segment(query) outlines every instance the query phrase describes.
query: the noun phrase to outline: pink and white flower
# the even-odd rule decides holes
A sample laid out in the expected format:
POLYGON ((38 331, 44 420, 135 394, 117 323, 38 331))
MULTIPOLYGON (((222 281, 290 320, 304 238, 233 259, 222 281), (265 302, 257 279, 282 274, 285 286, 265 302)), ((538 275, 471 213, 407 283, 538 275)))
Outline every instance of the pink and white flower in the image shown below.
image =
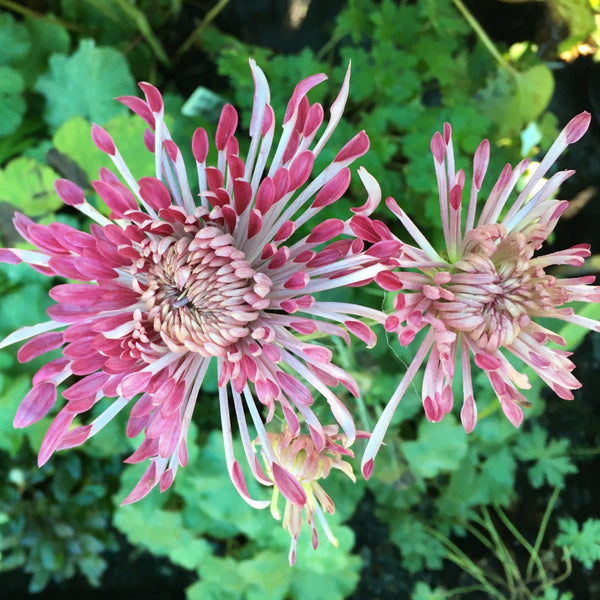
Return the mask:
MULTIPOLYGON (((303 523, 303 513, 306 522, 312 530, 312 541, 313 549, 318 548, 318 534, 315 521, 318 520, 328 539, 336 548, 339 544, 326 521, 325 512, 331 514, 335 513, 335 506, 332 500, 322 487, 319 481, 328 477, 332 468, 342 471, 355 483, 355 478, 351 465, 344 461, 344 457, 353 458, 354 456, 348 445, 346 435, 338 432, 338 425, 328 425, 323 428, 325 435, 325 445, 318 450, 311 436, 305 434, 293 435, 287 426, 281 433, 268 433, 270 444, 261 448, 267 475, 274 482, 271 504, 271 513, 275 519, 280 520, 281 516, 278 505, 280 491, 278 483, 288 478, 287 487, 289 491, 285 492, 285 507, 282 524, 289 531, 291 538, 289 561, 291 566, 295 565, 297 544, 303 523)), ((367 437, 363 432, 359 432, 359 437, 367 437)))
MULTIPOLYGON (((307 425, 316 450, 325 449, 329 435, 312 410, 314 389, 327 401, 349 444, 356 438, 352 415, 331 389, 340 383, 355 395, 359 393, 352 377, 333 363, 329 348, 302 340, 301 333, 339 336, 349 343, 349 331, 371 346, 376 335, 358 319, 365 317, 382 321, 378 312, 362 306, 317 300, 316 293, 369 282, 382 268, 377 257, 389 249, 376 246, 366 252, 345 221, 334 217, 315 224, 311 218, 343 196, 350 182, 349 165, 367 151, 370 142, 363 130, 350 140, 325 169, 311 179, 313 164, 341 118, 349 87, 349 69, 323 131, 324 112, 321 104, 310 104, 306 93, 327 78, 323 74, 311 76, 297 84, 283 119, 283 132, 273 154, 275 123, 267 82, 262 70, 250 61, 255 88, 248 155, 242 160, 235 135, 239 117, 231 105, 224 106, 216 132, 217 166, 208 166, 209 141, 205 129, 198 128, 191 139, 198 183, 189 181, 181 154, 165 125, 163 101, 157 89, 148 83, 139 84, 146 98, 126 97, 118 99, 146 121, 145 145, 155 155, 156 175, 136 180, 107 131, 94 124, 91 137, 98 148, 110 156, 118 174, 104 168, 92 186, 110 210, 108 219, 90 204, 79 187, 67 180, 58 180, 54 188, 63 201, 93 220, 88 234, 61 223, 40 225, 20 213, 15 216, 15 228, 38 250, 0 249, 0 260, 10 263, 25 262, 44 274, 76 281, 54 286, 49 295, 57 302, 48 309, 49 321, 17 330, 0 343, 0 347, 26 340, 17 354, 21 362, 60 348, 62 355, 43 366, 34 376, 32 388, 21 403, 13 423, 23 428, 45 416, 55 406, 58 385, 68 384, 62 395, 66 402, 55 417, 42 442, 38 460, 42 466, 56 450, 79 445, 103 428, 118 412, 132 403, 126 434, 133 438, 144 431, 144 440, 126 462, 151 461, 147 471, 124 502, 136 502, 158 484, 162 492, 171 485, 179 465, 187 464, 186 436, 210 361, 216 361, 221 419, 228 470, 236 489, 254 507, 266 507, 269 501, 250 498, 243 473, 233 451, 231 408, 235 416, 249 466, 257 480, 271 486, 254 450, 246 419, 248 414, 265 450, 271 444, 264 425, 280 410, 293 437, 300 434, 301 421, 307 425), (89 423, 81 416, 106 398, 111 398, 103 412, 89 423)), ((358 213, 368 214, 379 200, 377 186, 366 172, 359 171, 370 196, 358 213)), ((291 478, 284 475, 277 484, 283 493, 296 494, 291 478)), ((272 474, 284 473, 269 463, 272 474)))
MULTIPOLYGON (((387 318, 386 329, 397 333, 401 345, 409 345, 422 330, 425 334, 403 378, 379 419, 362 459, 362 469, 365 476, 370 477, 374 459, 396 408, 419 368, 425 362, 422 400, 427 420, 439 422, 453 407, 453 384, 456 368, 461 370, 463 393, 461 420, 466 431, 471 432, 476 424, 477 410, 472 387, 471 354, 477 367, 484 371, 508 419, 518 428, 523 418, 523 410, 531 403, 517 390, 530 388, 527 377, 514 368, 506 355, 511 354, 533 369, 561 398, 570 400, 580 384, 572 373, 574 366, 567 351, 549 346, 549 341, 564 347, 565 340, 538 322, 539 318, 556 318, 600 332, 600 322, 579 316, 566 304, 572 302, 600 302, 600 291, 591 285, 593 276, 560 279, 547 270, 556 265, 582 265, 590 250, 587 244, 544 255, 537 254, 568 205, 567 201, 553 199, 556 189, 575 171, 561 171, 543 180, 550 167, 568 145, 580 139, 589 126, 590 114, 585 112, 572 119, 560 134, 523 189, 510 204, 509 197, 528 166, 526 159, 513 168, 506 164, 477 218, 477 199, 489 161, 489 143, 485 139, 475 152, 466 218, 462 218, 465 172, 455 168, 450 124, 445 124, 443 134, 435 133, 431 144, 438 187, 445 247, 440 253, 435 249, 392 197, 385 202, 414 240, 415 245, 402 244, 394 257, 398 270, 379 273, 377 280, 386 290, 402 290, 395 298, 395 312, 387 318)), ((353 218, 352 229, 366 241, 397 238, 381 223, 360 215, 353 218)))

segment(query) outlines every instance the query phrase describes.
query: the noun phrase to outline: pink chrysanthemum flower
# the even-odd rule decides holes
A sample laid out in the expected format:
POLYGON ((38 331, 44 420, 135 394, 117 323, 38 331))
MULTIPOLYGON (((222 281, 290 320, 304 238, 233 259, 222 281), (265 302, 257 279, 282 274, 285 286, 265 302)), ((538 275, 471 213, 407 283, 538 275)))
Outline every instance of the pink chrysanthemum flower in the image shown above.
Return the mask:
MULTIPOLYGON (((427 359, 422 390, 422 400, 427 420, 439 422, 453 407, 453 380, 457 366, 462 371, 463 395, 461 418, 466 432, 472 431, 478 419, 471 378, 471 353, 476 365, 486 373, 504 413, 515 426, 519 426, 523 417, 522 407, 530 404, 518 390, 530 387, 526 376, 515 369, 506 356, 510 353, 530 367, 563 399, 573 399, 571 391, 581 386, 571 372, 574 368, 568 352, 548 346, 548 342, 564 345, 563 339, 537 322, 537 318, 552 317, 598 331, 600 322, 578 316, 565 304, 573 301, 600 302, 599 289, 591 286, 594 276, 561 279, 546 271, 554 265, 581 265, 590 252, 587 244, 544 255, 537 254, 569 203, 552 198, 558 187, 573 171, 559 171, 544 183, 543 177, 568 144, 576 142, 588 128, 591 116, 585 111, 570 121, 512 204, 507 200, 529 164, 525 159, 513 169, 507 164, 476 219, 476 202, 489 161, 489 142, 484 140, 474 155, 472 181, 465 221, 461 215, 465 177, 463 170, 455 171, 450 125, 445 125, 443 135, 435 133, 431 144, 439 192, 441 216, 446 247, 442 252, 436 251, 406 214, 391 197, 387 199, 387 206, 399 219, 415 242, 415 246, 403 244, 395 257, 399 270, 380 273, 376 278, 386 290, 402 290, 395 298, 395 313, 388 317, 385 329, 398 333, 400 344, 408 345, 422 329, 425 334, 408 369, 381 416, 365 451, 362 463, 363 474, 368 477, 372 471, 374 459, 395 410, 421 364, 427 359)), ((353 222, 353 230, 368 242, 377 239, 396 239, 382 223, 358 215, 353 222)))
MULTIPOLYGON (((205 129, 197 129, 191 141, 198 183, 189 182, 180 151, 165 126, 163 102, 157 89, 146 83, 140 84, 146 98, 124 97, 119 99, 148 123, 144 143, 155 155, 156 175, 136 180, 107 132, 94 124, 91 138, 112 160, 120 176, 104 168, 92 186, 111 211, 107 219, 87 202, 81 189, 65 179, 54 184, 59 197, 94 221, 88 234, 61 223, 43 226, 18 213, 15 228, 39 250, 4 249, 0 259, 10 263, 26 262, 42 273, 78 281, 54 286, 49 295, 57 302, 48 309, 50 321, 21 329, 8 336, 0 346, 28 340, 18 351, 22 362, 61 347, 63 356, 50 361, 35 374, 32 388, 21 403, 14 420, 15 427, 25 427, 46 415, 56 403, 58 385, 68 383, 62 394, 67 401, 55 417, 42 442, 38 461, 45 464, 55 450, 79 445, 103 428, 117 413, 133 401, 126 432, 130 438, 144 432, 143 441, 127 462, 151 461, 146 472, 124 502, 136 502, 158 484, 162 492, 170 486, 178 467, 187 461, 186 438, 194 407, 210 362, 217 362, 220 409, 227 466, 235 487, 252 506, 265 507, 269 502, 250 499, 240 465, 234 456, 230 412, 232 406, 250 468, 257 480, 271 486, 253 449, 246 420, 247 412, 264 446, 269 444, 259 406, 265 407, 265 422, 280 408, 293 436, 300 433, 300 415, 320 451, 327 445, 328 435, 312 410, 312 388, 325 398, 350 444, 356 435, 352 415, 330 388, 342 383, 354 396, 359 392, 351 376, 332 363, 328 348, 304 341, 297 334, 337 335, 349 342, 349 331, 372 346, 375 334, 357 318, 372 316, 368 307, 316 300, 315 293, 369 282, 380 269, 377 249, 366 252, 345 221, 335 218, 304 227, 322 208, 340 199, 350 183, 349 165, 368 150, 369 140, 361 131, 342 148, 328 166, 309 182, 315 161, 341 118, 349 88, 349 69, 322 134, 316 135, 325 118, 321 104, 309 104, 307 92, 327 77, 316 74, 298 83, 285 112, 282 136, 272 156, 275 121, 265 74, 250 60, 255 89, 248 156, 240 158, 235 133, 239 116, 231 105, 224 106, 216 132, 217 166, 206 165, 209 145, 205 129), (103 412, 88 424, 80 416, 104 398, 114 398, 103 412)), ((370 195, 365 206, 355 211, 370 213, 380 198, 372 177, 359 171, 370 195)), ((275 479, 283 493, 296 497, 292 478, 275 479)))
POLYGON ((355 478, 351 465, 343 461, 345 457, 353 458, 353 454, 348 447, 346 435, 338 432, 337 425, 328 425, 323 428, 325 435, 325 444, 321 449, 316 448, 312 437, 305 434, 293 435, 287 426, 282 433, 268 433, 270 445, 261 448, 267 474, 274 484, 271 505, 271 514, 278 520, 282 519, 278 506, 279 492, 278 482, 288 479, 284 513, 282 525, 287 528, 291 536, 289 559, 290 565, 294 566, 296 559, 296 549, 303 522, 303 514, 312 531, 312 545, 315 550, 318 546, 318 535, 314 517, 318 519, 330 542, 337 547, 338 543, 325 518, 324 511, 330 514, 336 512, 333 501, 320 485, 319 481, 327 477, 333 468, 343 471, 354 483, 355 478))

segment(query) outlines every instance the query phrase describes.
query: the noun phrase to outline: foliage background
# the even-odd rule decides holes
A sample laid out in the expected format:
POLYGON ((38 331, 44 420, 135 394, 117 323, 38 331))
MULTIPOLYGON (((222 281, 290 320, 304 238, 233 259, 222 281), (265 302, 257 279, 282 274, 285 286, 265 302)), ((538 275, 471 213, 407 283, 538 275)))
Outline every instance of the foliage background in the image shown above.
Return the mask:
MULTIPOLYGON (((39 470, 34 457, 50 417, 22 432, 11 429, 14 413, 40 363, 19 364, 13 348, 0 353, 0 581, 10 598, 74 596, 105 598, 115 593, 195 600, 274 598, 283 600, 497 598, 559 600, 590 600, 600 593, 600 523, 592 483, 597 483, 600 419, 595 407, 600 341, 568 326, 560 333, 568 339, 585 386, 569 406, 535 385, 529 396, 534 405, 518 432, 502 416, 484 381, 477 381, 481 422, 468 437, 453 414, 437 425, 424 420, 416 388, 403 400, 371 479, 350 488, 341 476, 325 483, 338 508, 331 522, 341 546, 335 550, 324 538, 315 553, 307 533, 301 537, 296 568, 287 567, 288 534, 265 512, 253 512, 235 493, 224 468, 214 385, 202 393, 195 416, 189 464, 166 495, 155 492, 134 506, 118 507, 140 473, 120 462, 132 449, 121 418, 80 449, 60 453, 39 470)), ((338 89, 348 62, 352 61, 351 91, 345 117, 328 146, 330 154, 359 129, 367 129, 372 146, 362 163, 432 237, 439 237, 437 196, 429 147, 430 136, 448 119, 453 126, 458 165, 467 168, 480 139, 488 137, 493 145, 488 187, 505 162, 540 154, 572 115, 585 108, 595 116, 592 130, 564 161, 579 172, 561 191, 564 198, 574 198, 572 216, 556 234, 556 248, 579 242, 596 242, 598 163, 598 12, 595 0, 554 0, 509 4, 495 1, 421 0, 408 1, 176 0, 0 0, 0 235, 5 246, 18 242, 10 221, 15 208, 44 223, 57 219, 77 225, 79 217, 63 206, 51 187, 56 176, 69 177, 93 194, 90 184, 106 161, 88 136, 91 121, 107 127, 137 177, 153 173, 153 159, 142 150, 143 123, 111 98, 135 92, 135 81, 149 80, 163 90, 174 136, 184 151, 198 122, 214 133, 222 102, 233 102, 241 112, 241 128, 248 127, 252 96, 248 57, 252 55, 267 73, 279 119, 296 82, 312 73, 325 71, 331 79, 311 93, 311 99, 329 103, 338 89)), ((363 429, 371 428, 410 359, 410 352, 384 336, 374 351, 335 346, 338 361, 356 377, 364 396, 348 402, 363 429)), ((44 320, 51 282, 26 267, 1 266, 2 337, 22 324, 44 320)), ((379 307, 387 301, 376 288, 360 292, 362 301, 379 307)), ((357 177, 346 204, 363 203, 357 177)))

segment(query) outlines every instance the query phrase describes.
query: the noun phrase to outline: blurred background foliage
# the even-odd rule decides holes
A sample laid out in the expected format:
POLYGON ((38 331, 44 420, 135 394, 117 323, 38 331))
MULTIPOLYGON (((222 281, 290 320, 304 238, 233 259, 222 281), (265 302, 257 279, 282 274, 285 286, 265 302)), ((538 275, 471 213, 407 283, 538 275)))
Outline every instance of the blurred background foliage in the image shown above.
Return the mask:
MULTIPOLYGON (((584 387, 569 407, 535 384, 528 397, 534 404, 519 432, 505 420, 484 381, 476 381, 481 423, 468 437, 454 415, 435 425, 424 420, 416 386, 399 407, 371 480, 353 485, 335 472, 325 483, 338 508, 331 524, 341 544, 336 550, 324 538, 313 552, 308 531, 301 536, 296 567, 287 567, 288 534, 265 512, 252 511, 235 493, 224 466, 216 407, 216 382, 204 389, 195 413, 189 464, 166 495, 155 492, 134 506, 118 507, 140 473, 120 463, 136 443, 124 437, 125 423, 118 419, 82 448, 59 454, 39 470, 34 457, 51 416, 23 431, 12 430, 12 418, 41 361, 20 365, 12 348, 0 354, 0 585, 7 598, 108 597, 226 600, 267 598, 277 600, 503 599, 590 600, 600 595, 600 526, 593 486, 598 480, 600 414, 596 409, 600 342, 567 326, 562 333, 579 349, 576 358, 584 387)), ((480 139, 488 137, 493 147, 488 188, 505 162, 539 155, 573 114, 587 108, 595 116, 592 130, 566 161, 579 172, 562 195, 574 199, 572 219, 556 233, 557 243, 597 242, 599 166, 598 152, 600 11, 598 0, 497 1, 493 0, 312 0, 0 0, 0 237, 4 246, 19 243, 10 221, 15 208, 44 223, 55 220, 87 226, 53 194, 52 181, 67 176, 93 194, 90 182, 106 162, 89 137, 91 121, 108 128, 137 178, 153 173, 153 159, 142 149, 143 123, 112 98, 135 92, 135 81, 149 80, 163 90, 173 135, 188 156, 190 135, 199 123, 214 133, 221 105, 228 100, 241 111, 241 128, 248 128, 253 88, 247 58, 254 57, 267 74, 278 120, 297 81, 315 72, 326 72, 331 79, 311 92, 311 101, 332 102, 351 60, 351 90, 345 116, 319 160, 326 162, 353 133, 366 128, 372 149, 360 162, 379 179, 384 195, 393 195, 430 236, 440 237, 437 196, 429 145, 431 136, 447 120, 452 122, 458 165, 467 168, 480 139)), ((410 352, 384 336, 374 351, 335 346, 338 362, 355 376, 364 395, 347 401, 362 428, 370 429, 410 360, 410 352)), ((43 321, 51 281, 26 267, 0 265, 1 337, 23 324, 43 321)), ((377 289, 360 290, 361 301, 379 307, 386 301, 377 289)), ((361 205, 365 196, 356 177, 345 206, 361 205)))

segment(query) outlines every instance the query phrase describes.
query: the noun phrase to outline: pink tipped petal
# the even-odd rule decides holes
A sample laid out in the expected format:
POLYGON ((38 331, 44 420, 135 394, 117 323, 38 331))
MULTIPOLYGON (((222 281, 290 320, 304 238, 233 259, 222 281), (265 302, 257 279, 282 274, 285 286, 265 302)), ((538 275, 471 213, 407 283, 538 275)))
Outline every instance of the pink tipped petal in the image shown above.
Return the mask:
POLYGON ((22 260, 14 251, 10 249, 0 248, 0 262, 7 264, 18 264, 22 262, 22 260))
POLYGON ((464 399, 463 406, 462 406, 460 415, 462 424, 466 432, 467 433, 471 433, 475 427, 477 420, 477 408, 473 397, 474 396, 470 395, 464 399))
POLYGON ((56 416, 47 431, 42 441, 38 457, 38 466, 41 467, 47 462, 59 445, 61 440, 69 428, 76 414, 65 411, 63 408, 56 416))
POLYGON ((237 128, 238 120, 237 112, 231 104, 227 104, 223 107, 217 128, 215 139, 216 149, 223 152, 230 137, 233 136, 237 128))
POLYGON ((116 147, 111 137, 105 129, 96 124, 92 124, 92 139, 95 145, 103 152, 111 156, 116 156, 116 147))
POLYGON ((431 151, 433 155, 435 162, 440 165, 444 162, 445 150, 446 150, 444 140, 439 132, 437 132, 432 136, 431 147, 431 151))
POLYGON ((314 227, 311 233, 306 240, 308 244, 318 244, 330 240, 343 232, 344 228, 344 223, 338 219, 327 219, 314 227))
POLYGON ((54 188, 59 197, 60 197, 66 205, 75 206, 85 203, 85 196, 82 189, 71 181, 64 179, 57 179, 54 183, 54 188))
POLYGON ((314 161, 314 156, 312 152, 306 151, 297 156, 290 165, 289 170, 291 175, 290 180, 289 190, 295 190, 302 186, 308 179, 312 172, 314 161))
POLYGON ((482 183, 488 167, 490 156, 490 145, 487 139, 481 142, 475 153, 473 163, 473 184, 477 190, 481 189, 482 183))
POLYGON ((306 78, 297 84, 286 109, 283 121, 284 126, 296 113, 298 107, 310 89, 311 89, 328 78, 325 74, 316 74, 306 78))
POLYGON ((155 120, 153 115, 146 102, 135 96, 124 96, 116 98, 116 100, 122 103, 139 116, 144 119, 151 129, 155 129, 155 120))
POLYGON ((363 155, 368 151, 370 142, 368 137, 364 130, 355 135, 339 152, 333 162, 348 164, 363 155))
POLYGON ((568 144, 572 144, 578 141, 585 134, 589 127, 591 120, 591 113, 584 111, 572 119, 571 119, 565 128, 566 142, 568 144))
POLYGON ((64 344, 63 332, 48 332, 39 335, 25 343, 19 350, 17 354, 18 361, 22 363, 27 362, 45 353, 56 349, 64 344))
POLYGON ((160 93, 156 87, 146 82, 141 82, 137 85, 141 88, 145 95, 147 104, 150 109, 154 114, 161 113, 163 110, 163 102, 162 97, 160 93))
POLYGON ((361 467, 362 473, 365 480, 369 480, 373 471, 374 467, 374 459, 372 458, 363 463, 361 467))
POLYGON ((359 176, 368 194, 367 200, 363 206, 356 208, 351 208, 352 212, 367 217, 377 208, 382 198, 381 189, 377 181, 364 167, 359 167, 358 172, 359 176))
POLYGON ((275 484, 282 494, 290 501, 297 506, 301 508, 306 504, 307 500, 306 492, 297 480, 288 472, 275 462, 272 464, 272 470, 275 484))
POLYGON ((351 174, 349 168, 344 168, 335 176, 322 187, 312 204, 311 208, 321 208, 329 205, 337 201, 345 193, 349 186, 351 178, 351 174))
POLYGON ((206 130, 202 128, 197 128, 194 132, 192 139, 192 149, 193 155, 195 159, 198 163, 204 163, 207 157, 209 149, 209 145, 208 136, 206 130))
POLYGON ((165 209, 171 206, 171 196, 168 189, 162 182, 155 178, 151 177, 144 177, 139 180, 140 189, 139 190, 140 196, 153 208, 157 210, 165 209))
POLYGON ((57 394, 56 386, 50 383, 40 383, 33 386, 23 399, 20 404, 13 421, 14 428, 24 428, 38 421, 45 416, 49 412, 56 402, 57 394))
POLYGON ((156 464, 153 460, 152 462, 140 480, 126 498, 121 502, 121 506, 136 502, 145 497, 155 486, 158 481, 156 464))

